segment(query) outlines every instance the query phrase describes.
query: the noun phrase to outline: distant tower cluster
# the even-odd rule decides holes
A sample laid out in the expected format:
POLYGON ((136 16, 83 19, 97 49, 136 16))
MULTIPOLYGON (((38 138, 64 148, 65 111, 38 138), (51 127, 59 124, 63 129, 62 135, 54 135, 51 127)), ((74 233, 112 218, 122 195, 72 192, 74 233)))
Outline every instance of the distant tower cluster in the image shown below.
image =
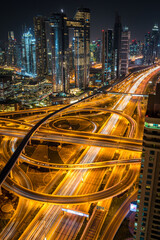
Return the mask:
POLYGON ((139 56, 143 54, 144 44, 140 41, 135 40, 137 39, 133 39, 130 44, 130 52, 129 53, 130 57, 135 57, 139 56))
POLYGON ((151 32, 146 33, 144 43, 144 63, 149 65, 155 63, 155 61, 159 59, 160 57, 160 33, 159 29, 158 24, 155 24, 153 27, 151 32))
POLYGON ((69 49, 69 30, 73 29, 74 33, 73 44, 73 67, 75 74, 74 80, 75 82, 75 87, 82 89, 86 89, 89 83, 90 52, 90 10, 86 8, 79 8, 76 13, 74 18, 71 19, 66 16, 62 10, 60 13, 54 13, 47 19, 41 16, 35 17, 34 20, 35 29, 36 47, 37 73, 37 75, 41 77, 47 74, 52 75, 53 81, 53 92, 69 92, 70 71, 71 72, 68 68, 69 66, 67 62, 68 54, 71 56, 70 53, 71 49, 69 49))
MULTIPOLYGON (((58 93, 68 93, 71 87, 85 90, 89 86, 90 63, 90 10, 87 8, 78 8, 74 17, 72 18, 68 18, 62 8, 59 13, 53 13, 50 17, 38 16, 34 17, 34 35, 30 27, 29 29, 25 28, 22 33, 21 39, 19 39, 19 42, 15 39, 13 31, 8 32, 8 39, 7 50, 0 44, 0 65, 4 65, 6 64, 11 67, 19 67, 23 73, 37 76, 39 80, 43 79, 47 76, 52 80, 53 92, 58 93), (72 45, 70 42, 71 38, 72 37, 72 45), (72 32, 73 36, 71 36, 72 32)), ((98 51, 101 52, 100 49, 98 42, 97 43, 98 51)), ((98 58, 98 53, 94 57, 98 58)))
POLYGON ((128 74, 129 58, 129 48, 130 36, 130 32, 127 27, 122 28, 121 19, 117 12, 116 15, 114 27, 114 29, 107 29, 106 31, 102 30, 102 62, 103 82, 107 82, 112 79, 117 78, 117 79, 124 75, 128 74))

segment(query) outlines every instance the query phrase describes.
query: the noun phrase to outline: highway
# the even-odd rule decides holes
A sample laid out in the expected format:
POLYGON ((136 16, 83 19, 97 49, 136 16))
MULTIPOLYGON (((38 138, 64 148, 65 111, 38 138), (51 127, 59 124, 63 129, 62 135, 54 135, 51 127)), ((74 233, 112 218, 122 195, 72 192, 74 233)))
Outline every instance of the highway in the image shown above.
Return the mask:
POLYGON ((90 98, 96 95, 97 94, 94 94, 90 96, 71 104, 60 109, 55 111, 56 112, 51 113, 42 119, 34 126, 32 128, 26 135, 23 139, 22 141, 5 166, 0 173, 0 186, 1 186, 3 182, 4 182, 10 171, 11 171, 15 164, 18 158, 22 152, 28 142, 33 135, 39 127, 43 124, 50 118, 53 116, 55 116, 61 112, 67 109, 68 109, 73 106, 90 98))
MULTIPOLYGON (((68 163, 63 165, 45 162, 31 158, 21 153, 26 143, 22 139, 21 148, 16 157, 27 164, 38 166, 48 169, 57 169, 59 173, 65 171, 65 176, 51 195, 46 192, 32 190, 22 184, 17 183, 14 179, 7 177, 3 183, 3 187, 17 195, 23 200, 27 199, 32 204, 36 201, 42 204, 40 210, 31 222, 26 228, 19 239, 52 239, 67 239, 72 239, 77 235, 83 223, 84 219, 73 215, 62 214, 61 206, 66 205, 67 208, 81 209, 79 211, 89 211, 90 204, 105 201, 109 210, 111 199, 131 188, 136 181, 139 172, 140 160, 140 156, 142 140, 136 138, 138 127, 137 122, 128 114, 132 98, 138 98, 138 96, 127 95, 115 98, 118 99, 111 108, 110 115, 99 128, 98 132, 94 133, 73 131, 73 130, 68 131, 60 128, 47 130, 47 125, 43 127, 43 123, 47 122, 47 124, 52 121, 59 115, 67 118, 67 114, 76 116, 80 111, 86 109, 87 114, 94 118, 93 111, 93 107, 89 107, 90 104, 104 104, 105 97, 101 99, 102 94, 90 97, 74 106, 67 106, 44 116, 39 116, 37 111, 37 118, 39 122, 34 126, 34 121, 29 117, 26 125, 15 123, 19 125, 18 129, 14 129, 14 124, 5 126, 0 126, 2 130, 1 134, 4 135, 10 134, 8 142, 8 147, 2 142, 4 154, 10 148, 15 154, 18 148, 15 151, 17 138, 21 138, 28 135, 27 142, 31 137, 36 140, 63 142, 68 142, 84 146, 88 145, 73 165, 73 163, 68 163), (102 183, 105 176, 110 176, 110 183, 106 184, 104 189, 98 190, 102 183), (107 157, 106 161, 100 161, 100 157, 104 151, 107 157), (113 158, 118 150, 121 157, 117 159, 113 158), (127 137, 122 137, 125 132, 127 137), (33 135, 34 130, 38 131, 33 135), (126 115, 126 118, 121 115, 126 115), (130 127, 128 129, 128 122, 130 127)), ((120 83, 113 91, 117 91, 118 87, 122 91, 132 93, 139 93, 138 90, 143 82, 147 83, 151 77, 159 71, 159 67, 152 68, 134 75, 120 83)), ((105 108, 98 107, 100 112, 107 113, 105 108)), ((16 165, 13 164, 13 174, 16 165)), ((33 119, 36 120, 35 116, 33 119)))
POLYGON ((118 184, 117 185, 103 191, 91 194, 82 195, 78 196, 71 196, 67 195, 65 196, 51 195, 39 193, 33 191, 23 187, 19 185, 14 182, 9 178, 7 178, 5 184, 4 182, 4 186, 7 190, 12 191, 18 196, 37 201, 44 202, 53 203, 59 205, 70 204, 74 204, 78 205, 83 204, 87 202, 95 202, 112 197, 116 196, 124 192, 132 186, 135 181, 137 171, 137 167, 132 166, 125 178, 118 184))
POLYGON ((138 191, 136 190, 131 193, 131 194, 121 206, 116 213, 106 228, 104 233, 102 237, 100 238, 103 240, 113 240, 115 235, 119 228, 122 222, 129 212, 130 210, 130 203, 137 200, 137 195, 138 191))

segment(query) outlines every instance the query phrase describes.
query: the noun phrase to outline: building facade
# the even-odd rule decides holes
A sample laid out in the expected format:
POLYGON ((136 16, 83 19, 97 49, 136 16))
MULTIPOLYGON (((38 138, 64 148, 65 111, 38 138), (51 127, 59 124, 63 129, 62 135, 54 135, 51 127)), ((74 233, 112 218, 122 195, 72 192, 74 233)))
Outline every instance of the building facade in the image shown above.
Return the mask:
POLYGON ((12 66, 12 67, 16 66, 16 40, 14 36, 14 32, 13 31, 9 31, 11 32, 8 32, 8 42, 7 57, 7 64, 8 66, 12 66))
POLYGON ((130 37, 130 33, 127 27, 124 27, 123 32, 122 30, 121 41, 121 49, 120 60, 121 58, 120 67, 120 74, 122 75, 126 75, 128 74, 129 60, 129 47, 130 37))
POLYGON ((118 78, 120 77, 120 73, 121 57, 120 59, 121 55, 121 40, 122 30, 121 17, 117 14, 119 13, 116 13, 114 29, 114 39, 113 52, 114 50, 113 54, 114 60, 113 58, 114 64, 115 77, 118 78))
POLYGON ((75 14, 73 28, 74 26, 74 57, 75 73, 76 73, 75 77, 76 83, 75 81, 75 86, 81 89, 86 89, 89 83, 89 79, 90 59, 90 10, 87 8, 79 8, 75 14))
POLYGON ((100 40, 96 40, 95 42, 95 40, 91 42, 90 47, 90 62, 93 63, 101 63, 102 61, 102 41, 100 40))
POLYGON ((68 28, 66 22, 67 18, 65 14, 62 12, 60 13, 54 13, 50 18, 50 27, 51 31, 50 33, 51 37, 52 53, 52 62, 53 82, 53 86, 54 92, 67 92, 68 90, 67 85, 68 87, 68 80, 66 68, 66 63, 65 58, 69 44, 68 28))
POLYGON ((159 29, 158 24, 155 24, 152 29, 152 31, 145 34, 144 49, 144 63, 149 65, 155 63, 160 57, 160 33, 159 29))
POLYGON ((160 83, 158 83, 156 91, 156 95, 149 95, 148 106, 145 121, 144 132, 143 145, 143 149, 141 167, 139 182, 139 188, 137 202, 137 212, 135 222, 135 239, 140 240, 156 240, 160 239, 160 83))
POLYGON ((105 32, 103 29, 102 34, 103 43, 102 58, 102 65, 103 77, 103 81, 104 83, 108 83, 109 80, 113 79, 115 75, 114 70, 113 51, 114 37, 113 30, 111 29, 107 29, 105 32))
POLYGON ((22 67, 24 68, 25 72, 32 74, 36 74, 36 49, 35 38, 34 40, 33 36, 31 32, 31 29, 30 29, 24 33, 22 37, 22 67))
POLYGON ((36 16, 38 17, 34 17, 34 27, 36 43, 36 71, 38 76, 40 77, 44 77, 48 73, 47 64, 47 54, 46 37, 46 18, 42 16, 36 16))

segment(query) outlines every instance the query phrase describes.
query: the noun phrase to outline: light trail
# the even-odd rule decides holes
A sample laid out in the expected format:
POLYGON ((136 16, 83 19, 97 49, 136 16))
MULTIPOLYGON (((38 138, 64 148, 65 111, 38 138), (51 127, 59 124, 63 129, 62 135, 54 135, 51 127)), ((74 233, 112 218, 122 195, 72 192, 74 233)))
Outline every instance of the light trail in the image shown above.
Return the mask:
MULTIPOLYGON (((34 225, 35 233, 32 232, 29 238, 27 236, 27 240, 28 239, 35 239, 39 237, 43 237, 45 232, 56 221, 60 215, 60 211, 59 207, 51 206, 44 205, 44 211, 42 215, 40 215, 41 217, 37 227, 36 228, 36 224, 34 225), (46 206, 48 210, 46 212, 46 206)), ((59 186, 56 192, 54 193, 58 194, 62 194, 60 195, 67 194, 71 195, 74 193, 82 179, 82 175, 81 175, 78 170, 73 172, 69 171, 66 177, 59 186)), ((84 155, 80 162, 81 163, 86 163, 88 160, 91 164, 95 159, 101 148, 90 147, 92 148, 87 148, 86 152, 84 153, 88 155, 89 156, 84 155)), ((118 116, 118 119, 114 118, 114 114, 113 114, 110 119, 113 117, 113 121, 108 122, 104 127, 106 127, 105 133, 108 131, 108 134, 110 134, 112 130, 116 125, 119 118, 118 116), (109 132, 106 126, 108 124, 110 130, 109 132)), ((128 174, 129 180, 127 178, 127 183, 128 185, 128 181, 132 179, 133 183, 135 181, 135 177, 137 172, 137 168, 131 167, 131 170, 133 170, 133 173, 132 171, 128 174), (134 173, 133 175, 131 174, 134 173)), ((124 108, 128 105, 127 104, 123 102, 123 106, 124 108)), ((114 195, 112 192, 111 196, 113 197, 114 195)), ((121 105, 120 103, 118 107, 120 107, 121 105)), ((122 185, 120 189, 121 191, 122 189, 122 185)), ((68 197, 69 200, 72 197, 68 197)), ((21 239, 26 239, 25 237, 21 239)), ((125 187, 125 183, 121 183, 124 184, 125 187)), ((129 103, 129 98, 128 101, 129 103)), ((101 132, 102 133, 103 129, 101 132)), ((84 172, 85 173, 86 169, 84 172)))

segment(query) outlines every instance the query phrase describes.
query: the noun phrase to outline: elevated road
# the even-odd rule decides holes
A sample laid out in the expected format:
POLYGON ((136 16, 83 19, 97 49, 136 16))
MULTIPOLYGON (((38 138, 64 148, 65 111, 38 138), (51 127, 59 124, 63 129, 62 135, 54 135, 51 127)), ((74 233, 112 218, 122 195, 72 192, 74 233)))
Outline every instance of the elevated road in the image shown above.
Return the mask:
POLYGON ((107 199, 118 195, 121 194, 130 188, 134 183, 137 177, 137 172, 138 174, 139 169, 136 165, 132 165, 134 166, 131 166, 126 175, 119 183, 105 190, 98 192, 94 193, 75 196, 74 195, 70 196, 52 195, 40 193, 30 190, 19 185, 15 182, 14 182, 8 177, 4 183, 3 185, 8 191, 12 191, 18 196, 37 201, 51 203, 55 205, 66 205, 70 204, 75 205, 73 204, 79 205, 84 204, 88 202, 97 202, 101 200, 107 199))
POLYGON ((101 237, 102 240, 113 240, 121 224, 128 213, 130 208, 130 204, 131 202, 136 200, 137 196, 138 190, 135 190, 126 200, 121 206, 116 213, 106 228, 104 233, 101 237))
MULTIPOLYGON (((86 136, 82 133, 77 133, 76 135, 78 136, 71 135, 73 134, 65 133, 63 134, 55 132, 54 134, 49 134, 45 135, 40 133, 35 134, 32 138, 32 139, 39 140, 55 142, 60 142, 67 143, 84 145, 100 147, 109 147, 113 148, 118 147, 116 148, 134 151, 141 151, 142 149, 142 140, 113 136, 100 134, 95 134, 87 133, 86 136)), ((0 134, 4 135, 18 138, 22 138, 26 136, 23 132, 28 132, 24 130, 22 131, 18 131, 14 129, 10 129, 9 133, 7 129, 2 129, 0 134)))
MULTIPOLYGON (((34 159, 31 158, 23 154, 22 153, 19 160, 23 162, 26 162, 32 165, 43 168, 65 170, 69 170, 91 169, 104 168, 116 165, 126 165, 130 164, 139 163, 141 162, 141 159, 127 159, 115 160, 99 162, 88 163, 78 164, 61 164, 45 162, 34 159)), ((15 150, 15 144, 16 140, 15 138, 10 142, 11 146, 11 151, 14 152, 15 150)))
POLYGON ((42 119, 33 127, 32 128, 26 135, 23 139, 22 141, 5 166, 2 170, 0 174, 0 187, 2 184, 5 180, 8 175, 14 166, 16 162, 23 150, 27 144, 28 142, 36 131, 38 130, 40 126, 46 122, 50 117, 55 116, 67 109, 68 109, 75 105, 88 99, 98 94, 94 94, 92 95, 87 97, 81 100, 77 101, 76 102, 66 106, 60 109, 55 111, 55 112, 49 114, 42 119))
POLYGON ((144 94, 137 94, 133 93, 119 92, 107 92, 108 94, 119 95, 127 95, 131 96, 135 97, 133 96, 137 97, 141 97, 144 98, 142 97, 148 98, 148 95, 144 94))

